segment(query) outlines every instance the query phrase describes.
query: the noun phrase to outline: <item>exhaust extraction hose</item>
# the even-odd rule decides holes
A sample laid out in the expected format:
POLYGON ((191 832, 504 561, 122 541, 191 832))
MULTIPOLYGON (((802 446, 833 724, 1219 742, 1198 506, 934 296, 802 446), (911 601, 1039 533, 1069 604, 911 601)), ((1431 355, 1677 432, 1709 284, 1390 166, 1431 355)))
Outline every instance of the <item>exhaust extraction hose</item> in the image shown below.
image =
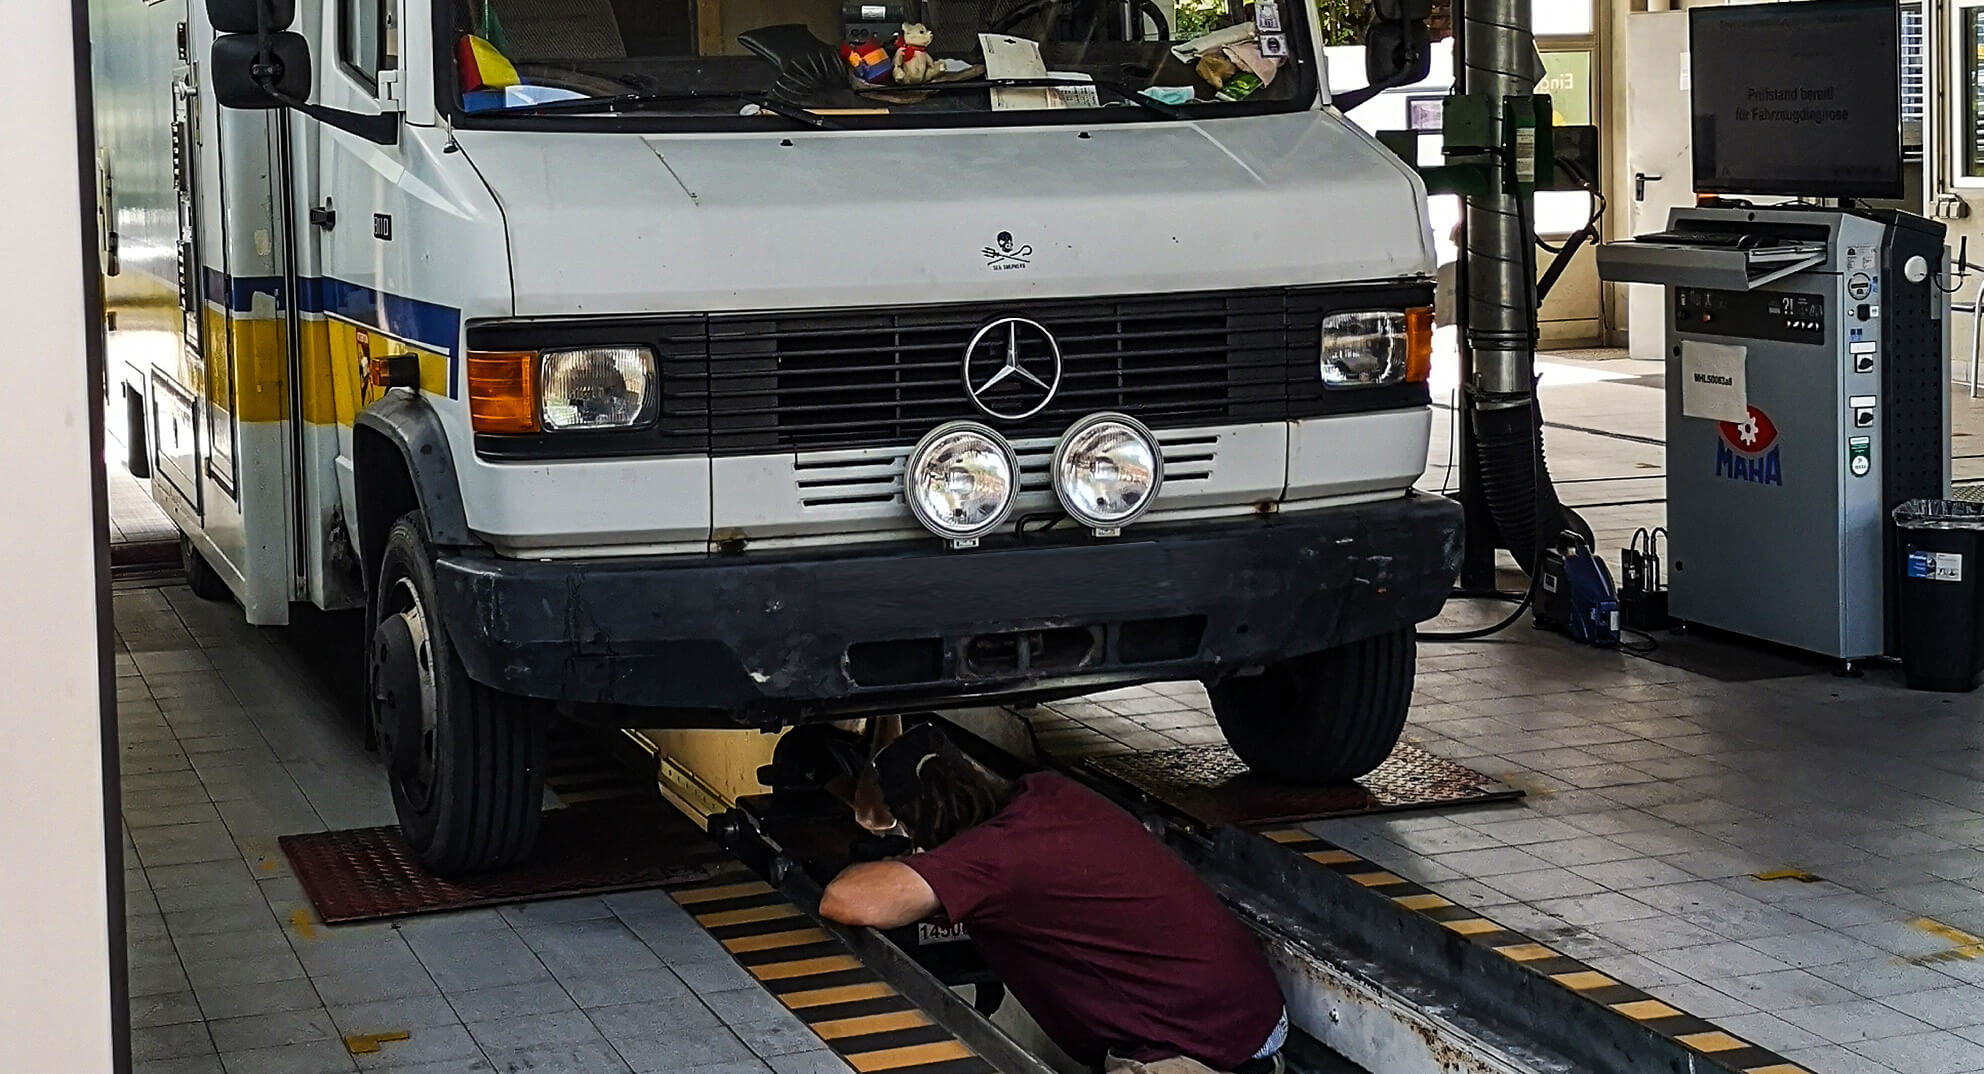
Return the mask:
MULTIPOLYGON (((1475 370, 1465 393, 1478 448, 1480 485, 1501 544, 1526 573, 1532 573, 1536 554, 1568 527, 1588 534, 1587 526, 1559 502, 1544 456, 1535 381, 1537 286, 1533 233, 1524 198, 1502 183, 1494 191, 1465 197, 1465 333, 1475 370)), ((1467 0, 1456 4, 1460 18, 1459 78, 1463 92, 1499 102, 1531 95, 1544 73, 1531 29, 1531 0, 1467 0)), ((1505 109, 1491 108, 1491 145, 1509 146, 1505 109)), ((1514 162, 1502 161, 1506 170, 1514 171, 1514 162)))

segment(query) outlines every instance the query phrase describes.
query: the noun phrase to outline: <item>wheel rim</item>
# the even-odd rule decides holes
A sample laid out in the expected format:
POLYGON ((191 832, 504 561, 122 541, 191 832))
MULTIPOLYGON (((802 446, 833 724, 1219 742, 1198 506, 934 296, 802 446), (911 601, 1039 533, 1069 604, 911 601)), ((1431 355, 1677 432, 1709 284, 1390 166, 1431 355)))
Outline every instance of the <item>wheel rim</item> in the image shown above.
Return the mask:
POLYGON ((431 808, 438 790, 438 700, 433 642, 423 601, 410 579, 401 576, 386 591, 385 614, 374 633, 373 710, 392 781, 410 808, 423 813, 431 808))

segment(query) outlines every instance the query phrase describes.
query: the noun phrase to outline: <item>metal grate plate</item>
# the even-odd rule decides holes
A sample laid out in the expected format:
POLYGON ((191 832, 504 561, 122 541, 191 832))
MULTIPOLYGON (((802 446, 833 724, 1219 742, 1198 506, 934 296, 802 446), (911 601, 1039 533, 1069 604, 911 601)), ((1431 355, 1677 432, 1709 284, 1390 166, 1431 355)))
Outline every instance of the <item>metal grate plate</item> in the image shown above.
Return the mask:
POLYGON ((1378 769, 1350 784, 1319 788, 1286 786, 1256 775, 1223 744, 1218 744, 1087 758, 1084 764, 1095 772, 1130 787, 1204 823, 1245 825, 1301 821, 1340 816, 1498 802, 1520 797, 1522 792, 1465 767, 1439 758, 1403 742, 1378 769))
POLYGON ((621 801, 582 805, 545 813, 535 855, 518 867, 446 880, 425 872, 395 826, 284 836, 279 842, 319 918, 329 924, 631 889, 670 886, 708 880, 732 859, 682 815, 660 801, 636 802, 621 801))

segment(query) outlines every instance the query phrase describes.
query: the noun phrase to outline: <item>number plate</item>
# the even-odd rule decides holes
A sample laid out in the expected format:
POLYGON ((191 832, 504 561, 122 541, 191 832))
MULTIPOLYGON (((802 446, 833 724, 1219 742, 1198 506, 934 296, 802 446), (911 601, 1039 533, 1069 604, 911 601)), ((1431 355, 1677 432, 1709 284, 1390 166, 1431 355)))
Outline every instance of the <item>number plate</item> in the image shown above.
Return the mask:
POLYGON ((927 945, 956 942, 968 939, 968 936, 962 924, 940 926, 925 922, 917 925, 917 940, 920 945, 927 945))

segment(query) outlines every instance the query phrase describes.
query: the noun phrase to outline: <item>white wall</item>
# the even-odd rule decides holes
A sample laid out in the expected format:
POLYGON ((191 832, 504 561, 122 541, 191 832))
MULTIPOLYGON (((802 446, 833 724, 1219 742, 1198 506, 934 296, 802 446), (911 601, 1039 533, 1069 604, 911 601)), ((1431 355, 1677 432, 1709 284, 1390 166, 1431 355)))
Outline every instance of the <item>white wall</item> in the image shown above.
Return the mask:
POLYGON ((12 405, 0 427, 0 512, 0 714, 0 786, 7 789, 0 830, 0 1069, 91 1074, 116 1070, 123 1052, 122 981, 112 984, 110 946, 122 947, 121 867, 106 857, 122 843, 107 839, 103 740, 105 523, 101 469, 91 461, 101 442, 102 413, 88 353, 91 315, 84 280, 95 286, 94 237, 84 231, 77 68, 85 55, 80 13, 61 0, 7 3, 8 61, 0 66, 0 100, 8 101, 0 189, 0 320, 14 337, 3 361, 12 405))

